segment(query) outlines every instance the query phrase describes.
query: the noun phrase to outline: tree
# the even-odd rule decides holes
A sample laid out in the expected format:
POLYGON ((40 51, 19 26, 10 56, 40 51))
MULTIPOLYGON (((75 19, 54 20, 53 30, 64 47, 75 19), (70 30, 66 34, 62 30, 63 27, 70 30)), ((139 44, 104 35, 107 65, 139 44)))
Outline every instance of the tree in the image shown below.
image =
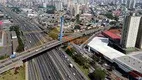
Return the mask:
POLYGON ((95 61, 91 61, 90 64, 92 67, 96 69, 97 67, 96 62, 95 61))
POLYGON ((78 13, 76 16, 76 23, 79 24, 80 24, 80 15, 78 13))
POLYGON ((116 21, 112 21, 111 20, 110 25, 116 25, 116 21))
POLYGON ((106 16, 106 17, 110 19, 114 19, 113 15, 110 13, 108 13, 104 15, 106 16))
POLYGON ((106 76, 106 71, 101 69, 102 68, 99 68, 95 70, 92 75, 93 76, 95 80, 104 80, 106 76))
POLYGON ((79 29, 80 30, 81 29, 79 25, 75 25, 74 29, 79 29))
POLYGON ((116 16, 115 15, 114 20, 118 21, 119 19, 120 18, 116 16))
POLYGON ((99 62, 101 60, 95 55, 93 55, 92 58, 94 61, 99 62))
POLYGON ((90 64, 90 60, 87 58, 82 56, 84 55, 80 54, 77 54, 73 56, 73 58, 75 61, 76 62, 80 65, 84 67, 82 68, 84 68, 88 69, 90 66, 89 62, 90 64))

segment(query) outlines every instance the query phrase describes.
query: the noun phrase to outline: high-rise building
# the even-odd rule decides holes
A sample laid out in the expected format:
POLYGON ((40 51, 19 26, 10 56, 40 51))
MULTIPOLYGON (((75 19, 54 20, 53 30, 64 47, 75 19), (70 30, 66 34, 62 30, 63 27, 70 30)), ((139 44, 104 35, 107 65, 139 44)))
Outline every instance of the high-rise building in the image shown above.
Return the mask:
POLYGON ((126 2, 127 4, 127 8, 132 9, 134 9, 136 4, 136 0, 125 0, 128 2, 126 2))
POLYGON ((0 4, 6 5, 4 4, 6 4, 6 0, 0 0, 0 4))
POLYGON ((142 18, 141 18, 139 27, 138 32, 136 44, 136 47, 142 49, 142 18))
POLYGON ((141 42, 142 38, 141 31, 142 33, 141 25, 139 24, 142 24, 142 19, 141 21, 142 17, 140 16, 128 16, 125 18, 125 22, 123 27, 121 43, 122 47, 126 48, 130 48, 134 47, 139 46, 140 49, 141 44, 142 40, 141 42))
POLYGON ((59 11, 63 10, 63 6, 62 1, 58 0, 59 1, 54 1, 55 6, 57 11, 59 11))

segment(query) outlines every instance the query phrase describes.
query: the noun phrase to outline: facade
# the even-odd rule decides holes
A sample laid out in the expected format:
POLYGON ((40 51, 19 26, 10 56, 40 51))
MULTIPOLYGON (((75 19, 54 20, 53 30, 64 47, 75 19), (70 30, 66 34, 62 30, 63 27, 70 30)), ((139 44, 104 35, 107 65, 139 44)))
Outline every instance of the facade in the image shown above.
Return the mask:
POLYGON ((120 45, 121 44, 123 48, 132 48, 136 46, 136 43, 138 35, 140 35, 137 33, 141 31, 139 29, 141 21, 141 16, 127 16, 125 20, 125 23, 123 27, 123 31, 121 41, 120 45))
POLYGON ((6 0, 0 0, 0 4, 6 5, 4 4, 6 4, 6 0))
POLYGON ((134 9, 136 4, 136 0, 127 0, 127 8, 132 9, 134 9))
POLYGON ((62 1, 54 1, 55 6, 57 11, 59 11, 63 10, 63 6, 62 1))
POLYGON ((136 43, 136 47, 141 49, 142 47, 142 17, 140 20, 140 23, 138 31, 137 39, 136 43))
POLYGON ((40 15, 40 16, 39 20, 40 24, 44 25, 45 28, 50 28, 54 27, 58 25, 60 21, 58 20, 60 20, 60 16, 57 14, 44 14, 40 15))
MULTIPOLYGON (((118 66, 120 68, 124 71, 128 73, 129 75, 130 76, 137 80, 141 80, 142 78, 142 61, 141 56, 142 58, 142 52, 134 52, 132 53, 131 53, 127 55, 117 58, 114 59, 114 61, 118 66)), ((133 79, 129 79, 132 80, 133 80, 133 79)))

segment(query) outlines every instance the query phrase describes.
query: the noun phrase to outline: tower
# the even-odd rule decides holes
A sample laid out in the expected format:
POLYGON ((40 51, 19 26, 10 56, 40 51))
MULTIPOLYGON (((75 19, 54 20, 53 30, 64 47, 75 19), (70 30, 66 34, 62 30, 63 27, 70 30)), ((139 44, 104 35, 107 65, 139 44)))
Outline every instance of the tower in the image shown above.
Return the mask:
POLYGON ((135 8, 136 0, 127 0, 127 8, 132 9, 134 9, 135 8))
POLYGON ((62 41, 63 33, 64 21, 64 17, 62 15, 60 18, 60 31, 59 40, 62 41))
POLYGON ((122 36, 121 43, 122 47, 127 48, 131 48, 137 46, 139 46, 140 48, 141 44, 142 40, 141 42, 142 39, 141 32, 142 31, 140 23, 141 25, 142 23, 141 16, 127 16, 125 19, 125 23, 123 27, 122 36))

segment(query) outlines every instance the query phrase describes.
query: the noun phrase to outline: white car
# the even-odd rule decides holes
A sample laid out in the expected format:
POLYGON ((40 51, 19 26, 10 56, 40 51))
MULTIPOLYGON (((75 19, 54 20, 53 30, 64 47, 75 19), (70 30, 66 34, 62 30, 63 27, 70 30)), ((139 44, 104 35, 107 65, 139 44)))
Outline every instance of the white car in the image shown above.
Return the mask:
POLYGON ((76 75, 74 72, 73 75, 76 75))

